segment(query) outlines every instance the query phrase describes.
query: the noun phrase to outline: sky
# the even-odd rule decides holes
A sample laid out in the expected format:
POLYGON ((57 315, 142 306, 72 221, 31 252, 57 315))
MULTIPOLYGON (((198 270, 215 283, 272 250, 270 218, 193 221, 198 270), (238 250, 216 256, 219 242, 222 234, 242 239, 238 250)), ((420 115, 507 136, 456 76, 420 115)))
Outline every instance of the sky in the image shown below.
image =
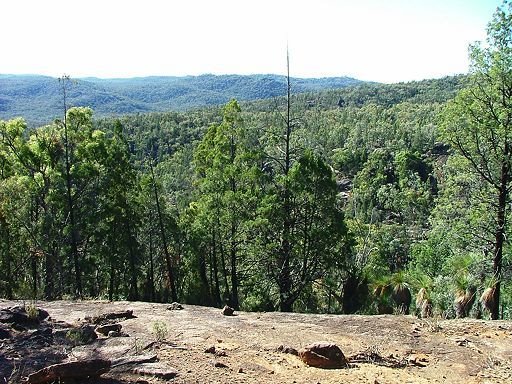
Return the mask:
POLYGON ((473 41, 485 41, 487 24, 502 0, 210 0, 3 0, 0 4, 0 74, 39 74, 57 77, 66 74, 76 78, 89 76, 107 78, 146 76, 174 76, 211 74, 286 74, 286 50, 290 55, 290 74, 294 77, 348 76, 363 80, 390 83, 443 77, 468 72, 468 47, 473 41))

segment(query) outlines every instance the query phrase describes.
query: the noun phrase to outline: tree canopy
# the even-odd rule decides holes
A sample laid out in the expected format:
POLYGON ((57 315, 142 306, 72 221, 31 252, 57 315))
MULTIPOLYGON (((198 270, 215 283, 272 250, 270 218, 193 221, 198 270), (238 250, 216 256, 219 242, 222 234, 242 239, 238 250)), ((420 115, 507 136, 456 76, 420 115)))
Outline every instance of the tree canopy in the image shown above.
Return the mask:
POLYGON ((181 112, 142 113, 114 118, 95 118, 91 108, 66 105, 77 84, 63 82, 58 97, 64 99, 61 119, 33 129, 21 117, 0 122, 0 296, 10 298, 61 298, 76 297, 181 302, 218 306, 227 304, 237 309, 345 313, 408 313, 411 308, 420 316, 474 317, 511 318, 512 290, 510 268, 510 214, 511 166, 512 26, 511 5, 505 2, 489 24, 487 43, 471 45, 471 72, 466 76, 390 85, 368 84, 316 92, 293 93, 297 80, 288 78, 277 98, 245 102, 232 99, 220 107, 210 107, 181 112))

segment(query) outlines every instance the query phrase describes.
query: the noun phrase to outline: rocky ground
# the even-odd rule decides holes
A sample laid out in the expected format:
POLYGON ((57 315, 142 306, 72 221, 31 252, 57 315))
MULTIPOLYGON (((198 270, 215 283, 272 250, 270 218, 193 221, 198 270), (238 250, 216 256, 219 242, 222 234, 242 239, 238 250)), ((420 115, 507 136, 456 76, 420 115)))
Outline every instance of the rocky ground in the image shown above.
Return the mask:
MULTIPOLYGON (((80 362, 105 361, 110 365, 101 376, 72 382, 114 384, 145 383, 373 383, 512 383, 512 322, 506 321, 419 319, 413 316, 396 316, 318 315, 283 313, 257 313, 235 312, 235 316, 224 316, 219 309, 185 305, 183 309, 169 309, 170 305, 138 302, 70 301, 51 302, 38 302, 36 306, 48 312, 50 318, 29 324, 14 324, 4 319, 0 325, 0 383, 17 383, 26 381, 29 375, 52 364, 75 361, 80 362), (332 342, 341 348, 348 361, 348 367, 337 369, 324 369, 308 366, 292 352, 318 341, 332 342), (117 323, 109 337, 95 331, 93 336, 75 330, 95 328, 105 313, 125 313, 133 310, 133 318, 104 319, 103 323, 117 323)), ((0 315, 10 308, 24 303, 0 300, 0 315)))

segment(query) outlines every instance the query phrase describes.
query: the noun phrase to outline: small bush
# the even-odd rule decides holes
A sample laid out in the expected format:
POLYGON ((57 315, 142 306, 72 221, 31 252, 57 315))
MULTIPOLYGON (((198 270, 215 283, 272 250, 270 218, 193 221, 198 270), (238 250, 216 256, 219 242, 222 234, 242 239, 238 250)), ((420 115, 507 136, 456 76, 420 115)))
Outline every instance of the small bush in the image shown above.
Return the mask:
POLYGON ((155 335, 156 341, 160 343, 164 341, 166 338, 168 333, 166 324, 160 321, 157 321, 153 323, 153 334, 155 335))
POLYGON ((73 345, 83 345, 88 344, 96 340, 97 336, 92 326, 84 325, 79 328, 71 329, 66 334, 66 339, 70 341, 73 345))
POLYGON ((37 320, 39 315, 39 312, 37 308, 34 304, 29 304, 25 306, 25 310, 29 319, 35 321, 33 320, 37 320))

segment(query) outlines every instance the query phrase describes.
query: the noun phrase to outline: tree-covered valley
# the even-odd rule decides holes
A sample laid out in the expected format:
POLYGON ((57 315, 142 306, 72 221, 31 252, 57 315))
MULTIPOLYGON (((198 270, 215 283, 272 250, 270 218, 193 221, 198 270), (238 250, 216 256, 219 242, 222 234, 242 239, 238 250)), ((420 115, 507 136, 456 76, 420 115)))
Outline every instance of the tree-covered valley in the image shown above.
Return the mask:
POLYGON ((75 91, 73 80, 65 77, 56 82, 60 113, 54 121, 34 129, 22 117, 0 121, 0 296, 11 299, 102 298, 186 303, 258 311, 293 311, 323 313, 417 313, 422 316, 510 318, 512 296, 509 235, 512 139, 512 16, 508 8, 497 12, 489 25, 488 44, 471 46, 472 71, 467 75, 391 85, 364 83, 343 88, 305 92, 292 77, 282 84, 283 92, 266 99, 239 101, 184 111, 136 113, 115 117, 96 117, 92 108, 73 105, 68 96, 75 91))
MULTIPOLYGON (((120 79, 82 78, 74 79, 67 96, 69 104, 73 106, 84 106, 92 108, 96 117, 108 117, 130 114, 172 110, 181 111, 208 106, 221 105, 234 98, 240 101, 262 99, 286 95, 286 77, 281 75, 206 75, 175 77, 167 76, 156 76, 120 79)), ((5 119, 23 116, 29 126, 33 127, 46 124, 62 114, 62 92, 56 79, 48 76, 28 75, 0 75, 0 118, 5 119)), ((364 82, 348 77, 331 77, 312 79, 293 78, 294 91, 299 93, 339 88, 359 84, 364 82)))

